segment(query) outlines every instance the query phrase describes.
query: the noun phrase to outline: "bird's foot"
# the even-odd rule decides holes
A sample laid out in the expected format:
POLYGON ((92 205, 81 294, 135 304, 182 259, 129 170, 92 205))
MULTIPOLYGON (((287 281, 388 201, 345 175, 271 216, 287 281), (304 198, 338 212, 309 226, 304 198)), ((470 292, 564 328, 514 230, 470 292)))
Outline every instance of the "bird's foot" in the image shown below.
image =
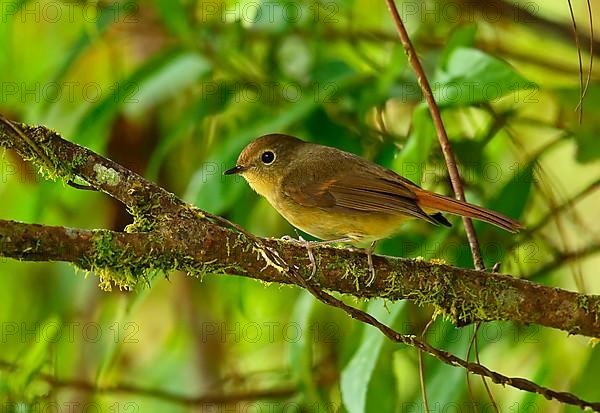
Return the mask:
POLYGON ((309 281, 313 278, 316 273, 317 269, 317 266, 316 261, 311 249, 311 242, 303 239, 299 234, 299 238, 300 242, 304 243, 305 248, 306 247, 310 263, 309 266, 311 269, 311 273, 309 277, 308 276, 307 281, 309 281))
POLYGON ((367 256, 370 275, 370 276, 366 284, 366 287, 370 287, 374 281, 375 280, 376 272, 373 264, 373 260, 372 253, 375 246, 376 241, 373 241, 370 246, 366 249, 367 256))
POLYGON ((281 240, 288 242, 294 243, 297 244, 303 244, 300 240, 295 238, 288 235, 285 235, 281 237, 281 240))
POLYGON ((302 246, 306 248, 308 254, 309 262, 309 268, 311 268, 311 275, 305 280, 309 281, 313 278, 317 270, 317 266, 315 258, 310 245, 315 243, 313 242, 307 241, 300 235, 298 235, 298 239, 292 237, 288 235, 284 235, 281 240, 283 240, 297 244, 302 246))

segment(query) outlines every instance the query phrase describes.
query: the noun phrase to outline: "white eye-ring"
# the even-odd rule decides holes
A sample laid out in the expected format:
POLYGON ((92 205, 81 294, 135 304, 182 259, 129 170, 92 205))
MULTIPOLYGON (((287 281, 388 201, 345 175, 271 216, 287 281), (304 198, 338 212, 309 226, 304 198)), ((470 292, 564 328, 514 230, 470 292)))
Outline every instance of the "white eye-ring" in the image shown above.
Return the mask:
POLYGON ((273 163, 276 157, 274 153, 275 152, 269 151, 264 151, 261 156, 261 160, 265 165, 269 165, 273 163))

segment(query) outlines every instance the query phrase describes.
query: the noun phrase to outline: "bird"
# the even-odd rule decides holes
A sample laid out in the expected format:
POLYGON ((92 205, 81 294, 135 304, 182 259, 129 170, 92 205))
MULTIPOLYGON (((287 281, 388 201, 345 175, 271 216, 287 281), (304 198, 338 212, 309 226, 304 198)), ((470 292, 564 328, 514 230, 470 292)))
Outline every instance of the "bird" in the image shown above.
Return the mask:
POLYGON ((241 175, 255 192, 262 196, 293 226, 327 243, 348 243, 358 246, 368 245, 367 254, 371 276, 367 283, 367 287, 375 280, 375 272, 372 261, 372 252, 377 241, 394 236, 401 231, 402 224, 410 219, 420 219, 435 225, 452 226, 442 213, 446 213, 479 220, 489 223, 512 233, 518 232, 522 227, 519 222, 498 212, 424 189, 393 171, 354 154, 332 147, 304 141, 293 136, 279 133, 274 133, 259 137, 248 144, 239 155, 235 166, 225 171, 225 175, 241 175))

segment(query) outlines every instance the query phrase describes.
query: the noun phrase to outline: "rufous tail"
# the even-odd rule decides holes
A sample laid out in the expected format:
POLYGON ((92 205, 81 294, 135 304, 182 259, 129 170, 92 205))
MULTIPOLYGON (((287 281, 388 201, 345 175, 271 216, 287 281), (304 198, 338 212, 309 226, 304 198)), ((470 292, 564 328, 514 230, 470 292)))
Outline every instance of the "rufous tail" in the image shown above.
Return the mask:
POLYGON ((416 193, 419 206, 425 210, 430 209, 466 217, 477 219, 492 224, 512 233, 518 232, 523 226, 518 222, 500 213, 462 201, 457 200, 446 196, 423 190, 416 193))

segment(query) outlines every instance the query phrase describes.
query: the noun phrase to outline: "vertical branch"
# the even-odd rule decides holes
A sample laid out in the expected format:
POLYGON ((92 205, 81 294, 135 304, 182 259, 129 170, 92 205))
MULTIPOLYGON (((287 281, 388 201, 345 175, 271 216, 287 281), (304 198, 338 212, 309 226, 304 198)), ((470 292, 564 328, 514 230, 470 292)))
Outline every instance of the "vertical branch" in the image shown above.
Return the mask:
MULTIPOLYGON (((393 19, 402 44, 407 55, 409 63, 416 74, 418 83, 423 93, 432 117, 442 151, 444 156, 455 197, 459 200, 466 201, 464 193, 464 187, 458 169, 455 157, 450 144, 449 139, 442 120, 440 111, 435 99, 429 82, 395 4, 393 0, 386 0, 387 5, 393 19)), ((479 270, 484 270, 485 266, 482 258, 480 245, 471 219, 463 216, 463 221, 475 268, 479 270)), ((492 395, 487 385, 485 377, 481 379, 497 412, 497 407, 492 395)), ((422 387, 423 386, 422 357, 420 352, 419 355, 422 387)), ((423 390, 424 403, 427 410, 427 401, 424 387, 423 390)), ((476 324, 473 339, 476 342, 478 324, 476 324)), ((471 394, 471 388, 467 371, 467 379, 469 386, 469 391, 471 394)), ((479 363, 479 357, 476 346, 477 363, 479 363)))
MULTIPOLYGON (((455 196, 458 200, 465 201, 464 189, 457 166, 455 157, 451 148, 448 136, 442 121, 440 111, 435 100, 431 87, 406 29, 393 0, 386 0, 387 5, 393 19, 402 44, 408 57, 409 63, 415 72, 420 87, 423 93, 431 114, 445 160, 455 196)), ((476 269, 481 270, 485 268, 481 255, 479 241, 475 232, 471 219, 463 217, 464 225, 472 255, 474 264, 476 269)))
MULTIPOLYGON (((426 387, 425 378, 425 369, 423 357, 423 351, 419 350, 418 354, 419 368, 419 374, 422 396, 424 409, 425 413, 430 413, 428 402, 426 387)), ((425 337, 428 330, 431 325, 434 321, 434 317, 432 317, 425 326, 421 334, 421 338, 425 341, 425 337)), ((467 378, 469 373, 467 372, 467 378)))
POLYGON ((572 5, 571 0, 567 0, 568 5, 570 13, 577 51, 579 68, 580 98, 577 108, 579 115, 579 122, 581 125, 583 118, 583 102, 585 94, 584 90, 583 69, 582 54, 579 34, 577 28, 577 24, 572 5))
POLYGON ((583 101, 587 93, 591 78, 593 68, 594 52, 594 27, 592 6, 590 0, 587 0, 588 21, 590 34, 589 43, 589 59, 588 72, 586 78, 585 85, 583 85, 583 72, 581 51, 580 40, 579 41, 580 36, 577 30, 576 22, 571 0, 567 0, 572 21, 572 26, 574 33, 578 55, 580 75, 580 99, 576 108, 579 112, 579 122, 582 123, 583 111, 583 101))

